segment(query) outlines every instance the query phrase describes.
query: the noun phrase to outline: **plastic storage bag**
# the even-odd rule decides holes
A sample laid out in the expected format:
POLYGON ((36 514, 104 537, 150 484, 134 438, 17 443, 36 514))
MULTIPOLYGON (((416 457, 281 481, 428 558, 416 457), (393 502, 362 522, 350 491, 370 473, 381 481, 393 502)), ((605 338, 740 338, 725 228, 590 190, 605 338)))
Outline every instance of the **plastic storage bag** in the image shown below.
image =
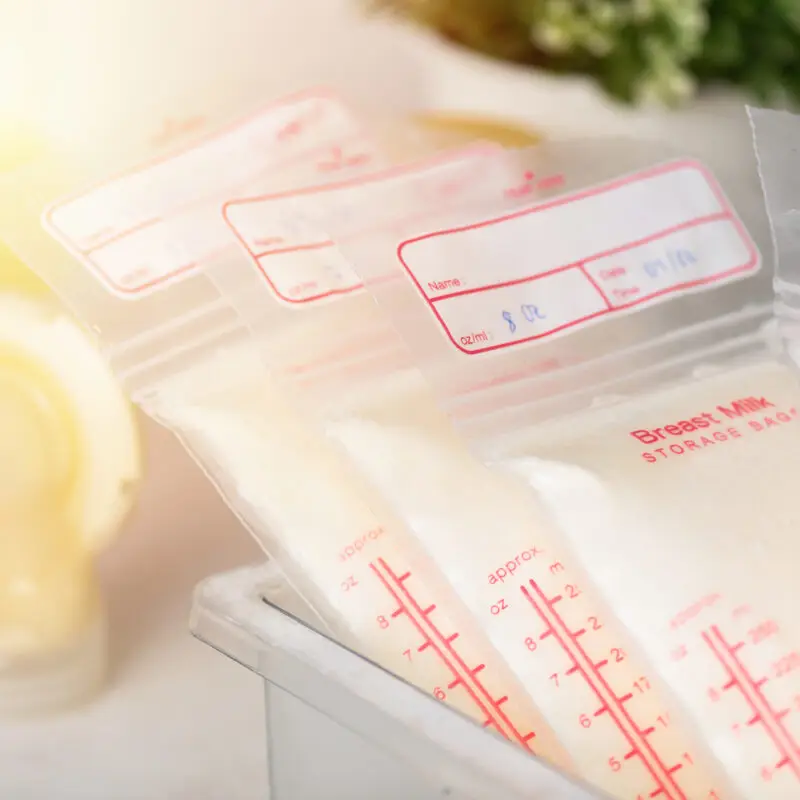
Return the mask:
MULTIPOLYGON (((541 709, 583 777, 620 797, 664 791, 670 796, 709 796, 724 784, 703 745, 694 740, 624 628, 614 620, 588 579, 573 566, 545 508, 522 488, 473 459, 439 410, 417 371, 392 350, 394 335, 355 279, 346 293, 296 304, 279 289, 275 275, 325 275, 333 264, 342 272, 351 268, 330 240, 330 230, 344 230, 344 252, 358 252, 379 269, 386 259, 375 243, 427 226, 432 216, 463 217, 500 200, 530 193, 527 161, 534 153, 477 155, 454 175, 451 170, 401 171, 270 196, 237 200, 226 207, 226 218, 253 258, 254 269, 219 272, 214 276, 253 327, 270 369, 282 372, 321 421, 329 437, 339 444, 427 549, 541 709), (539 573, 547 590, 559 589, 574 607, 569 631, 587 644, 565 668, 563 651, 548 649, 546 639, 561 642, 562 630, 543 630, 530 601, 517 592, 522 576, 539 573), (351 349, 317 346, 317 358, 296 346, 315 330, 351 344, 351 349), (260 230, 282 238, 273 251, 254 254, 247 240, 260 230), (611 675, 608 681, 596 678, 606 666, 611 675), (683 769, 681 788, 671 776, 683 769)), ((469 281, 444 276, 429 283, 440 291, 469 294, 469 281)), ((564 183, 563 176, 546 172, 536 183, 551 193, 564 183)), ((391 307, 413 327, 414 309, 394 295, 391 307)), ((382 268, 375 280, 388 292, 395 277, 382 268)), ((630 142, 605 151, 631 155, 630 142)), ((470 255, 459 252, 450 263, 461 264, 470 255)), ((603 155, 603 144, 594 143, 594 156, 603 155)), ((652 146, 639 145, 644 154, 652 154, 652 146)))
MULTIPOLYGON (((516 163, 520 182, 497 193, 490 170, 471 207, 433 207, 425 218, 362 221, 414 187, 372 186, 350 220, 339 220, 339 244, 411 347, 442 402, 485 463, 515 480, 546 513, 550 524, 538 531, 562 553, 555 568, 532 558, 503 583, 520 653, 529 637, 536 645, 529 680, 541 705, 576 702, 573 724, 609 750, 606 768, 619 777, 616 794, 630 797, 629 781, 643 797, 791 796, 799 779, 798 647, 796 569, 800 513, 793 499, 793 479, 800 465, 800 443, 796 420, 800 391, 770 339, 772 288, 770 231, 754 162, 732 175, 713 175, 713 167, 666 148, 605 147, 597 142, 547 145, 525 153, 500 155, 499 175, 516 163), (705 743, 680 753, 660 737, 686 719, 705 743), (643 692, 625 676, 626 665, 636 657, 653 671, 643 692), (615 626, 624 639, 608 643, 587 621, 615 626), (658 687, 668 704, 655 718, 646 699, 658 687), (726 773, 721 784, 703 770, 714 760, 726 773)), ((504 553, 518 551, 507 526, 499 525, 479 550, 465 549, 458 567, 465 572, 471 552, 479 559, 473 582, 456 587, 477 612, 504 553)), ((419 461, 433 457, 431 443, 420 441, 419 461)), ((576 734, 571 753, 581 753, 576 734)))

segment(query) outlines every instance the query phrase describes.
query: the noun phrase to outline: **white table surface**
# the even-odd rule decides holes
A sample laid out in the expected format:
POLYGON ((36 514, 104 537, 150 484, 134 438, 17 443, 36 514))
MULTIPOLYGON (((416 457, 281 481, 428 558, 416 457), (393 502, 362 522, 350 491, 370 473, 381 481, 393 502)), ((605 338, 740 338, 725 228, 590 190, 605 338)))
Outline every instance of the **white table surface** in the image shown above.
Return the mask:
POLYGON ((266 797, 265 733, 260 679, 191 637, 187 627, 192 588, 210 574, 259 559, 261 554, 177 443, 165 432, 147 423, 148 477, 138 508, 116 546, 107 555, 101 566, 110 606, 112 672, 107 690, 89 705, 60 715, 13 722, 0 720, 0 798, 7 800, 258 800, 266 797))

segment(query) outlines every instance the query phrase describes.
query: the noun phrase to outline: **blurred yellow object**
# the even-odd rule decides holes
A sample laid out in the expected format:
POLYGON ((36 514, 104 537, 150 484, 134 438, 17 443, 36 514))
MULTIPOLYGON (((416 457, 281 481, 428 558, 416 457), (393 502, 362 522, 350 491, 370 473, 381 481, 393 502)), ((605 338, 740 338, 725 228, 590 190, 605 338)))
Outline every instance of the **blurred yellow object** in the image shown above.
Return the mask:
POLYGON ((537 133, 509 122, 495 118, 448 112, 425 112, 412 115, 403 120, 403 124, 397 126, 396 121, 379 129, 380 140, 385 152, 394 160, 400 163, 428 156, 439 151, 466 146, 475 142, 491 142, 506 147, 523 147, 532 146, 542 141, 537 133))
POLYGON ((464 141, 479 140, 488 140, 506 147, 523 147, 532 146, 541 142, 541 137, 535 132, 511 122, 495 118, 450 112, 427 112, 415 115, 412 121, 423 130, 433 136, 441 137, 445 143, 454 144, 464 141))
POLYGON ((0 463, 6 465, 0 490, 0 649, 15 656, 61 646, 79 633, 88 615, 83 598, 93 581, 86 576, 86 563, 91 555, 68 512, 82 469, 78 431, 63 389, 54 376, 15 347, 0 341, 0 463))
POLYGON ((0 266, 0 466, 0 711, 27 711, 53 707, 79 700, 97 687, 105 672, 105 625, 102 600, 93 569, 94 556, 114 538, 131 507, 141 474, 141 451, 135 413, 86 333, 53 300, 46 290, 17 263, 4 257, 0 266))
POLYGON ((45 283, 20 261, 4 244, 0 241, 0 292, 19 292, 27 295, 50 296, 49 290, 45 283))
MULTIPOLYGON (((54 303, 41 298, 0 292, 0 382, 26 386, 30 407, 36 399, 37 424, 43 450, 37 456, 37 439, 31 439, 27 450, 29 459, 40 458, 34 464, 51 469, 63 460, 69 461, 72 476, 69 482, 41 484, 51 498, 56 487, 68 501, 69 516, 80 533, 84 545, 91 553, 101 550, 112 540, 129 509, 141 474, 141 448, 135 412, 85 331, 54 303)), ((33 418, 9 423, 0 421, 0 433, 14 424, 33 437, 33 418)), ((10 453, 1 463, 13 464, 10 453)), ((5 495, 0 490, 0 504, 5 495)))

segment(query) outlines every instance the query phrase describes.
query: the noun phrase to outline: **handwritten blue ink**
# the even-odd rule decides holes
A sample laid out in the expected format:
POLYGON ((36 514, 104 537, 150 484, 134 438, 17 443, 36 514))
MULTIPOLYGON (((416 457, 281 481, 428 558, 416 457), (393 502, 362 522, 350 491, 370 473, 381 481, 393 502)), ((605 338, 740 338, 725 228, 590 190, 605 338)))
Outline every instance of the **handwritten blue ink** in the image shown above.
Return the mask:
POLYGON ((523 304, 521 307, 521 311, 526 320, 532 323, 538 320, 542 320, 546 319, 546 315, 544 315, 537 305, 523 304))
POLYGON ((643 265, 644 272, 651 278, 656 279, 666 274, 681 271, 697 263, 698 259, 692 251, 684 248, 674 250, 668 250, 665 257, 646 261, 643 265))

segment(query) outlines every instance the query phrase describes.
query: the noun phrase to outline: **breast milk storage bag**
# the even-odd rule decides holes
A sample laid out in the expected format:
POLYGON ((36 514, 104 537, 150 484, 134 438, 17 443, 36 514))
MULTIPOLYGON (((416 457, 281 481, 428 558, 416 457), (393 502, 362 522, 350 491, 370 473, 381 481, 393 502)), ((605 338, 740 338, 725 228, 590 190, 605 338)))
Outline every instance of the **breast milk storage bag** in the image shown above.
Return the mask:
MULTIPOLYGON (((95 327, 118 376, 144 410, 179 436, 262 546, 268 551, 338 639, 517 744, 566 767, 569 760, 523 688, 491 646, 454 591, 398 519, 349 470, 337 448, 314 432, 266 372, 248 327, 207 274, 236 274, 239 261, 249 270, 249 260, 222 212, 232 198, 278 191, 378 169, 384 158, 337 98, 313 92, 275 103, 253 119, 158 161, 93 186, 79 179, 65 200, 65 176, 45 169, 15 176, 27 202, 3 208, 9 242, 54 285, 84 319, 95 327)), ((332 271, 300 280, 288 273, 275 276, 275 286, 291 309, 311 295, 345 295, 347 275, 332 271)), ((335 339, 317 330, 290 342, 298 354, 323 351, 335 339)), ((281 249, 271 230, 248 240, 258 250, 281 249)))
POLYGON ((391 207, 391 199, 424 196, 422 183, 364 187, 361 208, 338 224, 340 247, 407 341, 447 410, 482 461, 515 487, 476 531, 464 516, 446 538, 443 519, 489 495, 488 483, 468 482, 451 455, 448 468, 422 475, 445 451, 435 438, 410 435, 422 426, 381 420, 370 435, 362 419, 341 435, 353 455, 381 481, 380 453, 393 436, 395 461, 413 441, 417 478, 430 483, 431 506, 414 508, 419 531, 438 492, 440 517, 420 535, 506 657, 591 779, 621 797, 791 797, 800 792, 800 632, 797 620, 798 509, 793 490, 800 463, 797 380, 770 351, 773 249, 755 164, 742 164, 735 175, 715 174, 714 165, 656 148, 573 143, 502 155, 474 181, 472 202, 414 209, 380 221, 370 209, 391 207), (510 167, 518 179, 501 188, 510 167))
MULTIPOLYGON (((571 758, 573 770, 614 796, 736 797, 720 763, 657 671, 650 656, 616 616, 585 565, 576 559, 548 504, 504 471, 493 471, 473 457, 437 404, 421 377, 397 348, 393 333, 342 256, 352 254, 378 296, 393 289, 388 310, 415 328, 414 294, 402 299, 387 253, 396 251, 395 239, 413 231, 430 229, 430 220, 479 218, 487 207, 510 206, 535 192, 555 196, 569 183, 557 160, 578 164, 586 145, 517 154, 480 151, 460 164, 375 174, 294 192, 236 200, 226 205, 225 218, 251 256, 250 279, 242 269, 210 272, 254 327, 267 363, 289 380, 326 430, 428 552, 535 703, 571 758), (335 268, 350 279, 346 290, 293 302, 280 287, 280 275, 299 275, 308 286, 335 268), (250 243, 255 236, 281 238, 269 251, 257 253, 250 243), (331 230, 342 231, 340 251, 328 237, 331 230), (556 599, 551 606, 541 603, 541 593, 556 599)), ((608 163, 653 156, 652 145, 594 143, 591 156, 608 163)), ((444 295, 468 296, 476 281, 459 273, 437 273, 424 279, 444 295)), ((370 546, 362 553, 365 560, 376 557, 370 546)), ((465 263, 461 252, 450 263, 465 263)))

